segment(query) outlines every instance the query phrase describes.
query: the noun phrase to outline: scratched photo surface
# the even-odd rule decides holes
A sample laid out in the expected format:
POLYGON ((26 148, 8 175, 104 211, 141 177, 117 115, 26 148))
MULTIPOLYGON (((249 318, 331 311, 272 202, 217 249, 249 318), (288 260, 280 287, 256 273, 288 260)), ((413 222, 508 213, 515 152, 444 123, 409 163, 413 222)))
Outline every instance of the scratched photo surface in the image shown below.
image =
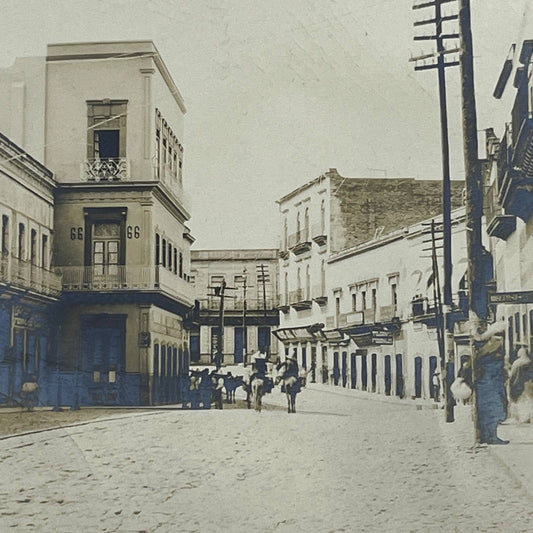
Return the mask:
POLYGON ((377 532, 480 531, 523 532, 533 530, 533 8, 528 0, 275 0, 266 4, 252 0, 2 0, 0 10, 0 531, 71 532, 377 532))

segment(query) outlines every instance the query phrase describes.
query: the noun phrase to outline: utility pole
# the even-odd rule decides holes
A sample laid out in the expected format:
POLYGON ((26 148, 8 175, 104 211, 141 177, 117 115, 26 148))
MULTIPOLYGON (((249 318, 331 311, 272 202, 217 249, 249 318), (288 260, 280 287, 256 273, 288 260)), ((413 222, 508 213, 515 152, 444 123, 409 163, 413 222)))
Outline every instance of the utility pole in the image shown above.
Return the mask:
MULTIPOLYGON (((264 320, 265 326, 267 323, 267 312, 266 289, 266 282, 270 281, 270 277, 267 265, 263 264, 257 266, 257 282, 262 283, 263 295, 263 304, 264 320)), ((270 339, 268 339, 266 349, 267 360, 269 359, 270 353, 270 339)))
MULTIPOLYGON (((478 155, 477 120, 474 84, 473 53, 470 0, 459 0, 459 26, 461 49, 460 62, 462 98, 464 155, 466 186, 466 217, 469 297, 469 319, 471 330, 470 342, 474 383, 476 378, 476 367, 479 362, 478 348, 474 338, 480 327, 484 328, 488 314, 485 280, 482 238, 483 190, 481 166, 478 155)), ((480 442, 480 432, 477 394, 474 386, 473 396, 474 406, 474 421, 476 442, 480 442)))
POLYGON ((247 270, 245 266, 243 269, 243 358, 244 366, 246 366, 248 361, 247 360, 248 356, 247 351, 247 327, 246 323, 247 305, 246 297, 247 289, 247 270))
POLYGON ((458 61, 446 61, 445 55, 459 52, 459 48, 445 49, 444 40, 460 38, 458 33, 444 33, 443 23, 458 20, 458 14, 442 16, 442 5, 457 0, 434 0, 412 6, 414 10, 430 7, 435 9, 435 18, 414 22, 415 27, 435 24, 435 33, 431 35, 421 35, 413 37, 415 41, 435 40, 436 44, 436 63, 425 64, 426 59, 434 58, 435 54, 428 54, 410 59, 414 61, 424 61, 424 65, 415 65, 415 71, 434 69, 438 70, 441 135, 442 165, 443 180, 442 191, 443 213, 443 239, 444 285, 442 316, 444 327, 443 348, 445 355, 441 360, 441 381, 445 398, 446 408, 446 422, 454 422, 454 401, 448 390, 454 376, 449 376, 453 359, 453 323, 448 317, 453 305, 452 289, 451 285, 452 275, 451 230, 451 194, 448 123, 445 68, 459 65, 458 61))
POLYGON ((217 350, 214 360, 217 372, 219 370, 223 362, 224 357, 223 352, 224 326, 224 302, 225 298, 236 298, 225 294, 225 290, 231 290, 235 289, 227 286, 225 279, 222 280, 219 286, 208 286, 208 288, 214 290, 214 294, 209 294, 209 296, 214 296, 220 298, 218 323, 217 350))

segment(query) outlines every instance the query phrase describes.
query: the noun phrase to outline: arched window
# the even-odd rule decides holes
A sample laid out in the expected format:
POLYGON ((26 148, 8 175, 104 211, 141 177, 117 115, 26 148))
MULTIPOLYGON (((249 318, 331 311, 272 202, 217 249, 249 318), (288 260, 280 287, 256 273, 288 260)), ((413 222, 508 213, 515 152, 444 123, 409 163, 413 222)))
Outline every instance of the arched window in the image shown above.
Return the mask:
POLYGON ((305 209, 304 220, 304 237, 305 241, 309 241, 309 208, 307 208, 305 209))
POLYGON ((296 226, 296 238, 298 242, 300 239, 301 225, 300 218, 300 214, 298 211, 297 215, 296 226))
POLYGON ((320 213, 320 226, 322 235, 326 234, 325 233, 325 221, 326 217, 325 210, 325 200, 322 200, 321 204, 320 213))

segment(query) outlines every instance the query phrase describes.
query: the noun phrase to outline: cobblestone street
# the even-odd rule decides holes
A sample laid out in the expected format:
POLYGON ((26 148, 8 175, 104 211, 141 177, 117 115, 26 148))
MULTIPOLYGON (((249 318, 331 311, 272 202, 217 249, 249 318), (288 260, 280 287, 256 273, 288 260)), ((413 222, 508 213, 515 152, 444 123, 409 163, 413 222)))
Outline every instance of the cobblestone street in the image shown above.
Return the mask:
POLYGON ((277 389, 266 398, 269 403, 261 413, 238 409, 218 411, 161 411, 154 414, 134 414, 78 426, 7 439, 0 442, 0 530, 67 532, 82 531, 294 531, 321 532, 344 531, 533 531, 532 501, 485 448, 471 450, 472 438, 467 411, 457 408, 458 423, 444 424, 442 411, 402 404, 373 401, 315 384, 299 394, 295 416, 282 411, 286 399, 277 389))

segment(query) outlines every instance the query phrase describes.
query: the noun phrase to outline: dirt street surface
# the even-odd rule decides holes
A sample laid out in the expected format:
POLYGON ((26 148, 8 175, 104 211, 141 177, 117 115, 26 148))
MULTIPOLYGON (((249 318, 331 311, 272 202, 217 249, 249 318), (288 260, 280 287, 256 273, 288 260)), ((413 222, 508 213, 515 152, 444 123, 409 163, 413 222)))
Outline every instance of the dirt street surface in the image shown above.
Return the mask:
MULTIPOLYGON (((267 399, 270 404, 261 413, 242 409, 119 414, 84 425, 0 440, 0 531, 76 532, 80 531, 157 532, 410 532, 533 531, 533 504, 486 448, 471 450, 472 436, 469 423, 445 424, 442 411, 361 399, 315 384, 298 395, 296 415, 282 411, 285 400, 278 387, 267 399)), ((457 414, 464 419, 465 409, 457 414)))

